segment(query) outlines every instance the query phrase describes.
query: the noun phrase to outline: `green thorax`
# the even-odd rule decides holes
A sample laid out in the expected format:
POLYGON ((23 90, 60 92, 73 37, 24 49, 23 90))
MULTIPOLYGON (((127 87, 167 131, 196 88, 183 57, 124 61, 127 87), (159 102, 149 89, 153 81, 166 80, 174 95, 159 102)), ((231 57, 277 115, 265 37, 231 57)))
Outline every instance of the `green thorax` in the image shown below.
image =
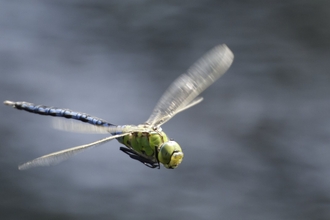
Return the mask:
POLYGON ((118 141, 128 147, 134 150, 141 155, 145 156, 149 158, 155 158, 158 152, 159 148, 163 143, 168 142, 168 138, 166 134, 164 132, 160 131, 154 131, 150 132, 134 132, 122 137, 123 138, 118 138, 118 141), (157 150, 157 152, 154 151, 157 150))

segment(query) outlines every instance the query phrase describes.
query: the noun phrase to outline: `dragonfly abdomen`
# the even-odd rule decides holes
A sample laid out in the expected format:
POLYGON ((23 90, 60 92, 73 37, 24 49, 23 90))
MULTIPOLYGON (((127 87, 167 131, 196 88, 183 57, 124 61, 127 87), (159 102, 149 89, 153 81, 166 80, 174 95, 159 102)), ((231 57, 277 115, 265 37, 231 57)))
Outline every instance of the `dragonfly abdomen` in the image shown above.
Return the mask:
POLYGON ((78 112, 67 109, 64 109, 60 108, 41 105, 36 105, 32 103, 24 102, 19 102, 5 101, 4 104, 11 106, 17 109, 26 111, 32 113, 49 116, 60 117, 69 118, 77 120, 88 123, 93 125, 104 126, 112 126, 114 125, 107 122, 102 119, 83 113, 78 112))

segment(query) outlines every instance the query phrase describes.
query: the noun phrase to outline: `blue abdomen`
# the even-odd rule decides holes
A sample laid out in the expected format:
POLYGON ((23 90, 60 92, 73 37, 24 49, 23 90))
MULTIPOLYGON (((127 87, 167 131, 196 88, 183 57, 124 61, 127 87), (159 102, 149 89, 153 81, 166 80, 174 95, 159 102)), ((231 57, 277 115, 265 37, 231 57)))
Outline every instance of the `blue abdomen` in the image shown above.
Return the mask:
POLYGON ((58 108, 56 107, 52 107, 41 105, 34 105, 33 103, 23 102, 16 102, 6 101, 5 104, 13 107, 17 109, 37 114, 49 116, 60 117, 69 118, 77 120, 88 123, 93 125, 102 126, 115 126, 112 124, 107 122, 102 119, 89 115, 85 113, 78 112, 67 109, 58 108))

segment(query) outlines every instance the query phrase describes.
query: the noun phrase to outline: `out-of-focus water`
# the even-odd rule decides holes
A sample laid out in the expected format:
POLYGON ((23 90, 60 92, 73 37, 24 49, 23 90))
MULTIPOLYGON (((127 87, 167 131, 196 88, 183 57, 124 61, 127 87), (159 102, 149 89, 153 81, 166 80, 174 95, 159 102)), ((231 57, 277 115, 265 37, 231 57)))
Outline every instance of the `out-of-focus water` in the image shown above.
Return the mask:
POLYGON ((0 219, 218 219, 268 219, 330 219, 330 97, 329 51, 330 47, 330 1, 256 1, 236 1, 196 0, 183 2, 171 1, 112 1, 98 0, 44 1, 22 0, 12 1, 0 0, 0 100, 24 101, 67 108, 88 113, 117 124, 139 124, 147 119, 158 99, 170 83, 208 50, 218 44, 226 43, 235 54, 234 64, 226 74, 202 94, 205 100, 197 106, 177 116, 162 127, 168 135, 181 144, 185 154, 184 161, 177 170, 150 169, 129 158, 118 150, 120 145, 115 141, 81 154, 56 166, 37 168, 22 172, 17 169, 18 164, 48 153, 94 141, 105 136, 68 133, 51 129, 51 118, 26 113, 1 105, 0 142, 0 219))

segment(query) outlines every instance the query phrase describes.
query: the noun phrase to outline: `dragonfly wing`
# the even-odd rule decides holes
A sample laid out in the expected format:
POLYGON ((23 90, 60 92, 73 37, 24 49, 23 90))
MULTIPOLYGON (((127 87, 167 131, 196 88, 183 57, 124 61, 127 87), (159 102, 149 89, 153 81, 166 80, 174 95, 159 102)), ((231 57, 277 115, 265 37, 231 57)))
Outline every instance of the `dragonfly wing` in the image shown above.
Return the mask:
POLYGON ((102 144, 122 136, 128 135, 125 132, 124 134, 120 134, 108 137, 89 144, 79 146, 60 151, 49 154, 35 159, 19 166, 19 170, 23 170, 38 166, 44 166, 53 165, 61 162, 65 160, 78 153, 96 146, 100 144, 102 144))
POLYGON ((114 131, 113 130, 117 129, 117 126, 105 127, 107 126, 100 126, 84 123, 77 121, 71 120, 67 120, 60 118, 53 118, 52 123, 53 128, 60 130, 72 132, 81 133, 85 133, 96 134, 94 133, 105 134, 111 133, 114 131))
POLYGON ((202 92, 226 72, 233 62, 234 56, 231 50, 225 45, 219 45, 207 53, 188 69, 187 73, 183 74, 170 85, 158 102, 150 117, 146 122, 153 127, 157 127, 163 124, 173 117, 176 114, 200 102, 201 101, 195 103, 194 99, 202 92))
POLYGON ((186 106, 182 106, 182 108, 178 109, 175 113, 174 115, 185 110, 194 106, 198 104, 202 101, 203 101, 203 97, 198 97, 196 98, 191 102, 187 105, 186 106))
POLYGON ((79 121, 70 120, 66 120, 61 118, 53 118, 52 123, 53 128, 60 130, 78 133, 101 134, 107 134, 128 133, 133 132, 146 131, 140 127, 131 125, 132 126, 105 126, 99 125, 101 126, 84 123, 83 123, 79 121))

